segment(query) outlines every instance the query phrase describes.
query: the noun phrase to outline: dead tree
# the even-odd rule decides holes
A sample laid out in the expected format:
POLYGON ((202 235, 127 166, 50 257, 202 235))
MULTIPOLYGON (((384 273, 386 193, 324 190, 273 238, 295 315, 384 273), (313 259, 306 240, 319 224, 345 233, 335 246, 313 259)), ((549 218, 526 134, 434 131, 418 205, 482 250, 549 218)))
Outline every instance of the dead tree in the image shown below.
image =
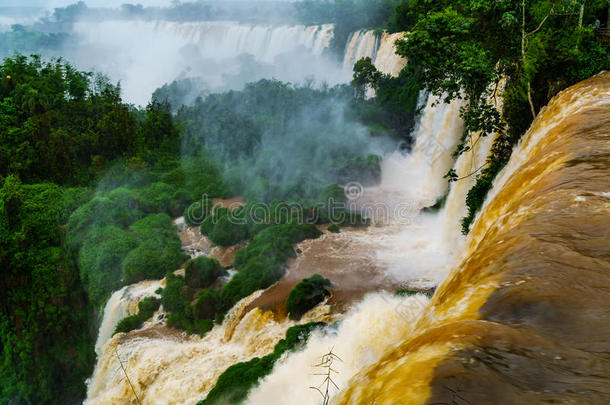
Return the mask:
POLYGON ((130 386, 136 400, 139 405, 143 405, 142 404, 129 377, 127 373, 126 369, 118 353, 118 351, 115 347, 115 354, 120 365, 120 367, 129 385, 130 386))
POLYGON ((339 388, 332 378, 333 373, 338 374, 338 371, 332 368, 333 362, 337 360, 342 361, 338 356, 333 353, 332 348, 328 353, 322 356, 320 363, 313 367, 325 369, 325 371, 321 373, 314 374, 314 375, 323 376, 324 378, 323 382, 318 386, 309 388, 318 391, 323 398, 323 405, 328 405, 330 400, 330 391, 331 385, 335 387, 338 391, 339 388))

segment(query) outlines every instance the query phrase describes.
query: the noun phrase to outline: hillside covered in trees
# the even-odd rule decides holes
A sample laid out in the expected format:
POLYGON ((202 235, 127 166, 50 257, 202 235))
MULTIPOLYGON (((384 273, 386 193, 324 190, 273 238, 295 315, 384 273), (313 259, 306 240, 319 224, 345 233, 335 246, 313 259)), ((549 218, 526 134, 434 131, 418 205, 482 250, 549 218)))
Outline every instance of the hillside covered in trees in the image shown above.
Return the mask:
MULTIPOLYGON (((499 133, 487 166, 477 173, 477 183, 467 196, 468 216, 461 223, 466 234, 496 175, 508 162, 514 146, 539 112, 557 92, 610 67, 608 49, 598 41, 595 21, 607 22, 609 1, 543 0, 513 1, 347 0, 323 1, 306 0, 295 4, 290 19, 308 24, 336 23, 333 52, 343 52, 349 33, 366 28, 408 33, 397 50, 409 62, 397 78, 378 72, 369 59, 357 62, 352 84, 328 88, 315 88, 265 80, 247 85, 244 89, 205 96, 189 106, 170 106, 166 97, 155 97, 145 108, 137 108, 122 101, 121 87, 100 74, 79 71, 68 62, 21 55, 8 56, 0 64, 0 318, 0 404, 80 403, 85 395, 85 379, 91 375, 95 360, 93 347, 103 305, 114 290, 143 279, 161 279, 187 262, 172 220, 203 198, 244 196, 247 204, 297 201, 308 210, 319 208, 321 219, 296 228, 292 217, 277 219, 276 226, 260 227, 248 222, 237 228, 228 219, 231 214, 247 219, 248 210, 205 212, 218 223, 196 224, 221 246, 249 242, 236 259, 240 273, 218 294, 210 290, 196 300, 212 308, 193 315, 188 278, 169 276, 163 304, 174 311, 173 326, 204 334, 235 302, 257 289, 267 287, 282 277, 287 259, 294 256, 293 243, 320 236, 314 225, 330 222, 327 201, 342 194, 337 184, 354 180, 376 185, 380 177, 379 156, 410 141, 420 91, 426 91, 448 100, 463 99, 464 137, 455 155, 465 152, 468 136, 474 132, 499 133), (503 86, 501 110, 487 103, 503 86), (377 98, 365 99, 366 88, 376 89, 377 98)), ((70 36, 16 27, 0 34, 1 42, 31 52, 59 52, 70 36)), ((362 218, 342 211, 339 223, 362 225, 362 218)), ((156 12, 124 6, 121 16, 156 12)), ((230 11, 208 7, 197 10, 226 17, 230 11)), ((189 14, 187 4, 173 9, 176 16, 189 14)), ((215 280, 224 270, 213 264, 215 280)), ((459 180, 454 172, 447 173, 448 182, 459 180)), ((220 380, 230 388, 232 374, 220 380)), ((47 24, 70 22, 71 16, 47 24)), ((274 362, 287 348, 273 353, 274 362)), ((79 6, 70 12, 90 13, 79 6)), ((292 336, 291 349, 300 338, 292 336)))

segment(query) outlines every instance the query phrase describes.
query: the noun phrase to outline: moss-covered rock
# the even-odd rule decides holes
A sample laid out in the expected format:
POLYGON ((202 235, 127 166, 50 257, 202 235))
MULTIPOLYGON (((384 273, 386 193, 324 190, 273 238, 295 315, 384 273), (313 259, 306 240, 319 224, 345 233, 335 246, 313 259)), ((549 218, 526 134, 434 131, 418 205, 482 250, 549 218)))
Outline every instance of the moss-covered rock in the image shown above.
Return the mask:
POLYGON ((115 328, 113 335, 117 333, 127 333, 133 330, 140 328, 144 322, 153 316, 154 312, 158 310, 162 301, 155 297, 147 297, 138 303, 138 313, 134 315, 126 317, 119 322, 115 328))
POLYGON ((323 301, 330 293, 327 288, 331 286, 331 281, 317 274, 309 278, 303 280, 292 289, 286 302, 286 307, 289 313, 290 318, 297 320, 299 319, 307 312, 323 301))
POLYGON ((212 289, 207 289, 200 292, 193 303, 192 311, 195 319, 201 320, 206 319, 214 319, 221 303, 219 293, 212 289))
POLYGON ((341 231, 338 225, 334 224, 332 224, 328 227, 328 231, 332 233, 340 233, 341 231))

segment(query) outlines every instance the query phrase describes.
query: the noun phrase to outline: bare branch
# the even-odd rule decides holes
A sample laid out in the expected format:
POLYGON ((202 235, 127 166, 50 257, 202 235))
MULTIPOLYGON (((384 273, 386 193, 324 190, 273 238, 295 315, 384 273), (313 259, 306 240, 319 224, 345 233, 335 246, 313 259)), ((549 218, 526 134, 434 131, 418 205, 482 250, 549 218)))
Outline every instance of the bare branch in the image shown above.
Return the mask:
POLYGON ((115 353, 118 361, 122 370, 125 375, 125 376, 139 405, 143 405, 142 404, 128 375, 121 359, 118 353, 118 351, 115 347, 115 353))

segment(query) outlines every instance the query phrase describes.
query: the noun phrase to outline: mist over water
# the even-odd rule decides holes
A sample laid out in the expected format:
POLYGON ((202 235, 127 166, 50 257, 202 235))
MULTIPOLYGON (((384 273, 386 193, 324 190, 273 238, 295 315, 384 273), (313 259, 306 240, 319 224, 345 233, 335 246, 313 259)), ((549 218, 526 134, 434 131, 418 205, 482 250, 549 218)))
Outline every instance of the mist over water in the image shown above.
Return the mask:
MULTIPOLYGON (((331 92, 323 86, 349 82, 353 63, 368 55, 381 71, 395 75, 405 63, 393 53, 394 42, 401 34, 376 36, 372 31, 351 34, 342 61, 327 52, 333 36, 333 25, 256 25, 225 21, 184 22, 132 20, 78 21, 71 26, 75 45, 61 53, 80 68, 99 71, 120 82, 124 99, 139 106, 148 103, 154 90, 174 81, 191 84, 182 101, 194 103, 192 125, 183 153, 190 154, 189 143, 202 145, 231 171, 226 177, 231 182, 240 182, 264 189, 268 183, 297 187, 304 183, 319 186, 339 181, 333 175, 334 156, 341 154, 348 159, 369 154, 383 155, 381 184, 365 188, 365 199, 391 207, 406 207, 387 216, 367 233, 368 243, 359 245, 383 269, 391 287, 399 283, 406 288, 429 290, 442 282, 456 251, 444 242, 458 229, 460 212, 421 212, 450 191, 444 175, 455 164, 451 156, 464 128, 458 116, 459 104, 435 105, 435 99, 422 94, 423 112, 414 133, 415 144, 409 154, 395 152, 398 143, 383 136, 371 138, 370 129, 349 115, 348 98, 331 92), (261 111, 271 117, 274 125, 265 128, 248 148, 218 130, 205 119, 227 113, 214 108, 214 96, 196 102, 196 97, 239 88, 265 77, 305 86, 304 94, 319 86, 325 97, 312 96, 289 113, 261 111)), ((130 388, 113 373, 117 351, 127 353, 131 376, 138 385, 145 403, 157 403, 161 397, 189 404, 205 396, 223 371, 232 364, 266 354, 293 323, 276 319, 272 312, 255 309, 249 312, 244 304, 265 293, 259 292, 244 300, 225 321, 202 339, 173 333, 160 321, 154 321, 135 334, 110 336, 119 319, 134 312, 139 297, 153 293, 157 284, 141 283, 116 292, 107 303, 96 346, 98 365, 88 384, 88 403, 122 402, 131 397, 130 388)), ((303 351, 287 356, 250 396, 249 403, 294 402, 293 394, 285 391, 286 384, 299 379, 299 403, 315 403, 319 395, 308 387, 317 385, 310 366, 334 346, 342 359, 338 381, 342 389, 361 368, 374 363, 410 332, 428 299, 423 296, 397 297, 389 290, 370 293, 347 309, 342 324, 313 336, 303 351)), ((236 115, 254 116, 256 99, 235 101, 227 104, 236 115)), ((362 285, 359 297, 381 284, 362 285)), ((327 313, 313 313, 311 320, 328 320, 327 313)), ((271 85, 268 90, 281 95, 282 88, 271 85)), ((350 230, 341 234, 349 246, 350 230)), ((252 122, 236 121, 248 127, 252 122)), ((317 255, 314 248, 306 254, 317 255)))
POLYGON ((112 80, 121 82, 124 97, 127 101, 140 105, 146 104, 154 90, 175 80, 198 78, 200 82, 199 92, 214 92, 242 88, 245 83, 265 78, 273 78, 294 83, 303 83, 307 80, 332 85, 350 80, 331 58, 323 55, 332 37, 332 26, 256 26, 231 22, 212 21, 192 23, 135 21, 107 21, 96 23, 84 22, 75 24, 74 30, 79 42, 78 49, 67 50, 68 54, 81 67, 100 71, 110 76, 112 80))

